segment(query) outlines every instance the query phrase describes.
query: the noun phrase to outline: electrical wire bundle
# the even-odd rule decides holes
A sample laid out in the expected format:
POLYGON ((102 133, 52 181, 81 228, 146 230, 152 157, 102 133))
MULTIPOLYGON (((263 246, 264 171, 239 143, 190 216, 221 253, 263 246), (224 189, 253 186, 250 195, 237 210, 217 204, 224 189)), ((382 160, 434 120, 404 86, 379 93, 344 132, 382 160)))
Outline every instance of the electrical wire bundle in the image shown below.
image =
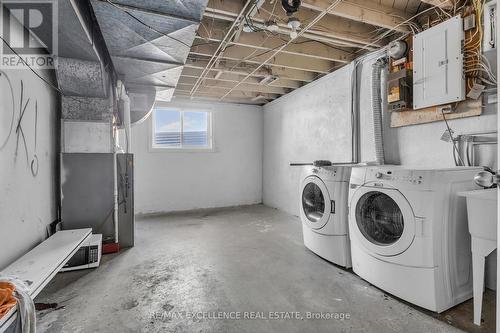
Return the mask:
MULTIPOLYGON (((260 9, 258 5, 259 0, 255 0, 254 3, 248 12, 243 16, 245 23, 246 27, 248 27, 251 31, 255 32, 259 32, 264 31, 267 35, 267 31, 255 25, 251 15, 248 14, 256 12, 259 13, 260 9)), ((270 12, 271 16, 275 14, 271 13, 270 12)), ((274 8, 273 11, 274 13, 274 8)))
POLYGON ((483 22, 484 0, 471 0, 471 5, 467 6, 464 11, 464 16, 475 15, 476 27, 466 32, 464 47, 464 72, 466 77, 467 89, 471 90, 475 83, 481 83, 496 86, 497 82, 496 76, 493 72, 489 63, 482 53, 483 29, 483 22))

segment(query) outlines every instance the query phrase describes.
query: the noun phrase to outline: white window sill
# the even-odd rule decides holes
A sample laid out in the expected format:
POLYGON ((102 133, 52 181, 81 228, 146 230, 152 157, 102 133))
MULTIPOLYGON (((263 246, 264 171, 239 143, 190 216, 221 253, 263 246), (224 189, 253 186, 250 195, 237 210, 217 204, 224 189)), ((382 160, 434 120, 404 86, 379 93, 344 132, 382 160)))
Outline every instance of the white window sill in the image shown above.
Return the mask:
POLYGON ((154 146, 150 146, 149 151, 149 152, 154 153, 213 153, 217 151, 214 147, 208 148, 171 148, 154 146))

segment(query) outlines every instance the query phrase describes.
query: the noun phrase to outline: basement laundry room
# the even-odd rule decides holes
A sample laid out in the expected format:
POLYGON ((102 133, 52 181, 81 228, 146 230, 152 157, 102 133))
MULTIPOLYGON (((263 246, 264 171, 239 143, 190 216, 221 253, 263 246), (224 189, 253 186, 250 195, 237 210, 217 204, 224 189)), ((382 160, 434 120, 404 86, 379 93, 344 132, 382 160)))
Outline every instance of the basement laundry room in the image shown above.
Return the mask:
POLYGON ((0 0, 0 333, 71 332, 260 332, 409 333, 500 332, 497 289, 498 159, 497 46, 498 0, 0 0))

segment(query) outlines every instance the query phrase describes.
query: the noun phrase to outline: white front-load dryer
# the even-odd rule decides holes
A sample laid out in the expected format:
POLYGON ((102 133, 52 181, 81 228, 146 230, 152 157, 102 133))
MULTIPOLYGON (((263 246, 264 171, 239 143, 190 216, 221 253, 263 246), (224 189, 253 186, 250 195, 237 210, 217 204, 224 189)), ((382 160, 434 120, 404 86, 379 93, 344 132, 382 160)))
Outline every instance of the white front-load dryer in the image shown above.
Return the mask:
POLYGON ((302 221, 303 239, 306 247, 321 257, 333 263, 347 268, 351 267, 350 246, 348 232, 348 203, 349 181, 352 165, 337 165, 322 167, 310 166, 304 168, 300 189, 299 202, 300 217, 302 221))
POLYGON ((362 278, 385 291, 409 302, 432 311, 441 312, 472 297, 472 284, 470 238, 467 227, 465 199, 458 196, 457 192, 477 188, 473 181, 474 175, 482 168, 419 169, 390 166, 378 166, 353 169, 350 182, 349 203, 349 225, 353 271, 362 278))

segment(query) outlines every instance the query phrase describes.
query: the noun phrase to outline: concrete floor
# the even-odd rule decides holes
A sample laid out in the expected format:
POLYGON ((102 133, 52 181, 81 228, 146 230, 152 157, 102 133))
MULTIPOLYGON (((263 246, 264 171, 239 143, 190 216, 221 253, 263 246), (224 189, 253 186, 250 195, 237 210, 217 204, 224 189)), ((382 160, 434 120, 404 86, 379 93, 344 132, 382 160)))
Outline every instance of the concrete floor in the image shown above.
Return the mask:
POLYGON ((98 269, 58 274, 37 298, 35 302, 58 303, 56 308, 37 312, 39 332, 346 332, 459 332, 459 330, 387 295, 350 272, 326 262, 303 247, 300 221, 295 217, 261 205, 170 215, 138 219, 136 227, 136 247, 114 255, 107 255, 98 269), (307 312, 337 315, 345 318, 306 319, 307 312), (232 316, 251 316, 255 319, 213 319, 220 311, 232 316), (275 317, 293 317, 292 314, 274 314, 274 318, 270 318, 269 312, 300 312, 297 319, 275 317), (198 312, 197 317, 191 315, 198 312))

